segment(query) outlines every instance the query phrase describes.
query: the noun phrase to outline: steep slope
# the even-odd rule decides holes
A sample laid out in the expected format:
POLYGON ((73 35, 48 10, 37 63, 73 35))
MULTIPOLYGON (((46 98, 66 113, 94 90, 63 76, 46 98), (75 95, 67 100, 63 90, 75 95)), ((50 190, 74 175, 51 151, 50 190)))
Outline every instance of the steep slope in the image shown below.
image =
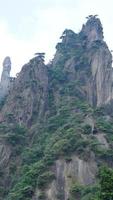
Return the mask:
POLYGON ((57 51, 55 57, 53 61, 53 65, 55 65, 55 67, 60 64, 64 58, 64 70, 70 73, 71 73, 71 75, 70 79, 73 77, 74 80, 79 80, 82 85, 82 89, 85 94, 84 94, 91 105, 98 106, 100 106, 109 102, 112 98, 112 56, 106 44, 103 40, 103 31, 101 23, 99 19, 92 15, 84 26, 79 34, 75 34, 73 31, 69 30, 65 30, 61 38, 62 38, 62 42, 57 45, 57 51))
POLYGON ((41 62, 36 56, 34 59, 30 60, 30 62, 23 67, 22 70, 18 75, 11 89, 10 93, 7 98, 7 102, 2 111, 3 119, 1 115, 1 120, 2 120, 6 119, 7 121, 9 115, 12 115, 12 120, 14 120, 20 124, 25 124, 31 126, 33 118, 34 117, 35 119, 35 115, 41 119, 42 115, 43 117, 46 110, 47 100, 48 91, 47 93, 48 87, 48 80, 47 69, 42 60, 41 62))
POLYGON ((21 71, 11 87, 8 95, 0 107, 0 172, 1 176, 0 183, 0 198, 5 200, 38 200, 42 199, 47 200, 71 200, 75 199, 88 200, 96 197, 99 190, 99 186, 97 174, 99 168, 103 163, 113 168, 113 136, 112 81, 112 56, 106 44, 103 40, 103 32, 100 20, 95 16, 90 16, 86 24, 82 28, 81 33, 76 34, 71 30, 66 29, 61 37, 62 41, 55 46, 57 50, 54 58, 51 63, 45 66, 43 57, 37 56, 24 65, 21 71))

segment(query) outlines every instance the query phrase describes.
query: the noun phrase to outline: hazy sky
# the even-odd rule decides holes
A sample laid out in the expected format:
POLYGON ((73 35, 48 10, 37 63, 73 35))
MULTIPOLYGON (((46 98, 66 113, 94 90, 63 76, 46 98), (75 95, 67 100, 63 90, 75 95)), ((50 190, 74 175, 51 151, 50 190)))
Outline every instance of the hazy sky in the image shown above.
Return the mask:
POLYGON ((64 29, 66 28, 74 30, 75 32, 79 32, 81 28, 83 23, 86 21, 85 17, 91 14, 98 14, 100 18, 103 25, 104 31, 104 35, 110 49, 113 49, 113 0, 0 0, 0 72, 2 69, 2 62, 5 56, 10 56, 12 61, 12 76, 19 72, 23 64, 29 61, 29 59, 33 57, 35 52, 46 52, 46 60, 49 61, 53 56, 55 52, 55 47, 64 29))

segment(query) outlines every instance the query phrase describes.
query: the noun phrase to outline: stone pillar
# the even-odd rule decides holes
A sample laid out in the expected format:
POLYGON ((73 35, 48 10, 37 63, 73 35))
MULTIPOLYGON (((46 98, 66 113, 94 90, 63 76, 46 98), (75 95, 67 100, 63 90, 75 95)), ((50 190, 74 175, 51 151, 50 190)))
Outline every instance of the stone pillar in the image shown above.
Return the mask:
POLYGON ((7 56, 4 60, 3 63, 3 69, 1 77, 0 88, 0 100, 2 100, 7 94, 9 89, 10 83, 10 76, 11 66, 11 62, 10 57, 7 56))

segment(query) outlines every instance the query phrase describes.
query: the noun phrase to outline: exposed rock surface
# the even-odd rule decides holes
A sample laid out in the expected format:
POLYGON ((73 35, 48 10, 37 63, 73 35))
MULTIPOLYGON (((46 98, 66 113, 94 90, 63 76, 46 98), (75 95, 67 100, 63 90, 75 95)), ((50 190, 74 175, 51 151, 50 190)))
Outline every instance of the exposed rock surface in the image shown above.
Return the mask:
POLYGON ((62 42, 57 44, 57 51, 53 60, 53 66, 58 66, 60 61, 64 59, 63 55, 67 56, 67 60, 65 56, 65 62, 64 69, 61 69, 68 73, 68 76, 70 80, 76 80, 80 81, 82 85, 81 87, 84 94, 91 105, 96 106, 100 106, 109 102, 112 98, 112 85, 113 80, 112 75, 113 71, 112 66, 112 56, 106 44, 103 40, 103 31, 102 26, 100 21, 97 17, 93 16, 88 19, 88 20, 78 35, 73 32, 70 30, 65 30, 62 37, 61 36, 62 42))
POLYGON ((83 26, 81 32, 82 35, 83 33, 85 37, 86 35, 89 44, 90 44, 95 41, 99 40, 102 41, 103 39, 103 30, 102 25, 100 21, 100 19, 95 16, 89 16, 88 19, 87 23, 84 25, 83 26))
MULTIPOLYGON (((95 105, 100 106, 109 102, 112 98, 112 85, 113 81, 112 76, 113 69, 112 68, 112 57, 110 52, 108 48, 104 42, 103 42, 97 50, 89 56, 91 58, 90 63, 91 63, 92 77, 88 86, 88 88, 89 92, 88 97, 90 103, 95 105)), ((93 50, 91 49, 90 49, 91 51, 93 50)))
POLYGON ((49 189, 47 192, 48 200, 57 200, 58 198, 58 196, 62 195, 62 199, 67 200, 69 199, 69 196, 70 186, 73 181, 75 181, 79 184, 88 185, 93 184, 95 181, 95 176, 97 172, 97 165, 94 159, 90 158, 89 161, 86 162, 82 160, 75 156, 73 156, 71 161, 69 162, 67 162, 63 160, 58 160, 56 163, 56 181, 55 181, 51 184, 49 189))
POLYGON ((9 147, 5 144, 3 140, 1 140, 0 143, 0 168, 5 167, 6 167, 9 161, 10 156, 11 152, 9 147))
POLYGON ((3 69, 1 77, 0 88, 0 102, 8 93, 8 92, 10 85, 10 76, 11 66, 11 62, 10 57, 6 57, 3 62, 3 69))
POLYGON ((17 78, 16 78, 15 82, 7 99, 7 102, 3 109, 2 114, 4 117, 8 114, 13 114, 13 120, 17 121, 17 122, 31 126, 32 121, 34 116, 38 114, 39 120, 43 116, 46 109, 47 103, 48 78, 47 73, 47 69, 43 62, 41 61, 39 62, 36 57, 23 67, 21 72, 19 73, 17 78))
MULTIPOLYGON (((95 161, 93 154, 89 159, 88 161, 81 160, 81 159, 76 156, 72 156, 71 161, 69 162, 67 162, 63 159, 57 160, 54 168, 56 176, 56 180, 55 180, 50 184, 46 190, 46 196, 47 200, 57 200, 60 198, 64 199, 62 200, 67 200, 69 199, 70 187, 73 182, 75 182, 79 184, 87 185, 94 184, 95 182, 95 176, 97 172, 97 165, 95 161)), ((37 190, 34 195, 33 200, 38 200, 39 191, 37 190)))
POLYGON ((101 147, 101 148, 106 149, 110 148, 109 147, 109 145, 106 139, 104 134, 100 133, 99 132, 96 136, 96 137, 100 143, 101 147))

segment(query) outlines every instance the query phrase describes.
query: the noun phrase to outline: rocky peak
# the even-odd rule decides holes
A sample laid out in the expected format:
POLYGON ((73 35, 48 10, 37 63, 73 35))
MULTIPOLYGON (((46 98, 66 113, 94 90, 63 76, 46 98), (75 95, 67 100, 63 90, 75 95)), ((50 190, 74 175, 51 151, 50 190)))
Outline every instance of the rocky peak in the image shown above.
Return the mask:
POLYGON ((1 77, 1 84, 4 84, 4 82, 7 78, 8 80, 10 76, 11 66, 11 61, 10 57, 7 56, 4 60, 3 63, 3 69, 1 77))
POLYGON ((74 41, 76 38, 77 34, 75 34, 72 30, 68 29, 65 29, 61 37, 59 38, 62 39, 62 43, 65 44, 65 45, 70 43, 71 41, 71 43, 76 41, 74 41))
POLYGON ((69 29, 65 29, 60 38, 61 40, 58 44, 57 42, 56 48, 57 50, 54 57, 53 62, 53 66, 58 65, 59 65, 59 60, 60 62, 63 58, 64 53, 66 57, 66 54, 68 59, 68 54, 71 50, 76 48, 78 44, 79 41, 78 34, 77 34, 73 31, 69 29))
POLYGON ((83 25, 81 32, 83 34, 86 36, 87 36, 88 42, 92 43, 94 41, 99 40, 103 40, 103 30, 102 25, 100 20, 97 16, 97 15, 90 15, 86 18, 88 19, 85 25, 83 25))
POLYGON ((20 124, 22 123, 31 125, 34 115, 37 115, 40 119, 42 116, 46 109, 46 105, 48 82, 47 70, 42 58, 42 54, 40 59, 38 56, 37 56, 31 59, 29 63, 28 63, 23 66, 21 71, 16 78, 14 83, 10 89, 10 93, 7 98, 7 103, 4 107, 2 112, 2 116, 4 116, 8 113, 13 113, 13 120, 16 120, 20 124))
POLYGON ((10 85, 10 78, 11 64, 11 60, 9 56, 8 56, 4 59, 3 64, 3 69, 1 77, 0 88, 0 101, 7 95, 10 85))
POLYGON ((69 80, 72 81, 77 80, 81 82, 82 79, 83 85, 82 91, 83 90, 87 100, 93 106, 100 106, 109 102, 110 102, 113 97, 113 93, 112 84, 113 80, 112 75, 113 68, 112 70, 112 56, 106 43, 104 42, 103 37, 103 30, 102 25, 99 18, 96 16, 91 15, 86 18, 88 19, 85 25, 83 25, 81 32, 77 34, 75 33, 71 30, 66 29, 63 33, 61 37, 62 40, 60 44, 59 42, 56 47, 57 49, 55 56, 53 60, 53 67, 57 67, 61 66, 61 71, 66 71, 68 75, 67 75, 69 80))
POLYGON ((9 56, 5 57, 5 58, 3 62, 3 70, 9 71, 7 72, 10 73, 11 67, 11 60, 9 56))

